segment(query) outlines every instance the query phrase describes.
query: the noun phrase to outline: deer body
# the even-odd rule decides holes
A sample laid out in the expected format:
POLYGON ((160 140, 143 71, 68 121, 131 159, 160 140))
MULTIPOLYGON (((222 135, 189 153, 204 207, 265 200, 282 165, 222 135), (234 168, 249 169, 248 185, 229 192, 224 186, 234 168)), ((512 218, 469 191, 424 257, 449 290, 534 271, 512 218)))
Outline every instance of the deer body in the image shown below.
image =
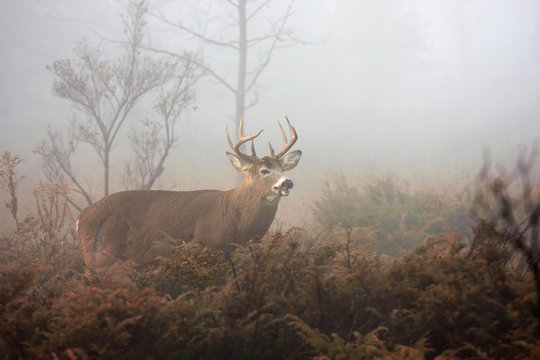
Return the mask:
POLYGON ((237 188, 228 191, 210 190, 188 191, 124 191, 110 195, 91 205, 82 211, 77 221, 77 235, 82 248, 88 273, 112 265, 118 260, 131 260, 140 265, 152 262, 158 257, 170 255, 171 241, 182 240, 188 242, 196 242, 204 246, 229 252, 234 249, 234 244, 244 244, 251 239, 264 236, 275 216, 280 198, 288 195, 293 181, 283 176, 283 172, 294 168, 300 159, 301 151, 294 151, 284 156, 285 152, 293 145, 297 138, 295 130, 289 123, 292 135, 291 142, 286 141, 285 150, 276 156, 270 144, 272 156, 256 157, 253 147, 251 156, 240 153, 239 146, 243 143, 253 139, 261 133, 244 138, 241 133, 241 125, 238 143, 234 147, 227 134, 228 139, 236 154, 227 153, 235 169, 248 175, 237 188))

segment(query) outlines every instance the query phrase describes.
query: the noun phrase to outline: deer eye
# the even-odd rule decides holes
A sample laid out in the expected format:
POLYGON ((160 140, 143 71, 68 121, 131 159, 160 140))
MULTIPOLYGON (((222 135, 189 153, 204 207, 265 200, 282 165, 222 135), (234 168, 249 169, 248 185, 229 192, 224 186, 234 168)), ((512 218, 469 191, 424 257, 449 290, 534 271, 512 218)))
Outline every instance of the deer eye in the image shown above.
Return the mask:
POLYGON ((264 175, 269 174, 270 171, 266 169, 263 169, 259 172, 264 175))

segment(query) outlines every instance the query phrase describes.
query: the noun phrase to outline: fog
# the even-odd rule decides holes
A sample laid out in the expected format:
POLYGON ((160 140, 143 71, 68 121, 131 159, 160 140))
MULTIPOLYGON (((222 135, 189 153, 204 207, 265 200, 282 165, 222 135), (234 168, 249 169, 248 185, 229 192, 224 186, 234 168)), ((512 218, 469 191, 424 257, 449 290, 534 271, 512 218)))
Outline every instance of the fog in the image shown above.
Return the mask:
MULTIPOLYGON (((262 91, 258 104, 246 111, 246 134, 265 128, 258 145, 259 153, 265 153, 267 140, 279 147, 281 139, 276 121, 288 116, 300 135, 295 148, 303 150, 303 159, 290 176, 296 181, 293 194, 280 205, 280 219, 294 217, 300 223, 309 221, 309 206, 317 196, 321 182, 329 172, 343 173, 356 182, 371 174, 378 175, 392 174, 412 184, 435 186, 465 183, 473 177, 482 163, 482 147, 489 146, 496 161, 512 163, 520 144, 531 145, 540 132, 540 1, 458 1, 306 0, 295 2, 289 25, 307 43, 276 50, 260 81, 262 91)), ((104 49, 114 48, 108 40, 121 38, 120 16, 125 10, 125 1, 41 0, 0 0, 0 148, 23 156, 21 172, 28 177, 21 182, 22 189, 32 189, 41 177, 39 157, 32 152, 39 141, 45 138, 48 126, 63 127, 73 112, 67 101, 54 97, 51 91, 53 75, 45 69, 55 60, 74 56, 73 49, 84 36, 93 44, 103 43, 104 49)), ((234 99, 231 93, 211 79, 205 78, 197 86, 197 102, 181 119, 177 128, 178 142, 165 166, 166 170, 154 188, 174 189, 216 188, 227 189, 239 182, 224 153, 229 148, 224 133, 225 123, 232 123, 234 99)), ((199 2, 154 0, 149 2, 148 41, 154 44, 201 51, 206 62, 235 79, 234 53, 208 47, 193 39, 183 38, 156 19, 159 13, 180 21, 204 22, 206 14, 214 20, 208 28, 209 33, 230 33, 232 29, 222 1, 199 2)), ((81 169, 93 167, 99 160, 89 151, 79 157, 81 169)), ((267 11, 269 17, 279 15, 289 2, 275 0, 267 11)), ((118 161, 128 156, 118 150, 114 156, 118 161)), ((263 17, 253 30, 266 25, 263 17)), ((113 191, 122 189, 117 178, 113 191)))

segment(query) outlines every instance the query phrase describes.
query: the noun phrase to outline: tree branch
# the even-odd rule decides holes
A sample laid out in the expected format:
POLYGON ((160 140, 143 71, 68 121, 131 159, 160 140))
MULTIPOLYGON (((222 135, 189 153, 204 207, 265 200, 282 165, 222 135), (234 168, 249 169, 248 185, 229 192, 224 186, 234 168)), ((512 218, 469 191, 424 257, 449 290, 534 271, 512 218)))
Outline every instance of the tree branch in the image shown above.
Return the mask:
POLYGON ((174 23, 168 20, 160 14, 157 18, 163 22, 184 32, 204 42, 212 44, 218 46, 222 47, 226 47, 237 50, 239 49, 237 42, 233 40, 229 41, 222 41, 212 38, 208 37, 201 33, 179 23, 174 23))
POLYGON ((226 0, 228 3, 237 8, 238 8, 239 5, 231 0, 226 0))
POLYGON ((266 0, 250 14, 246 16, 246 22, 249 22, 251 19, 271 2, 271 0, 266 0))
POLYGON ((162 49, 158 49, 154 48, 144 45, 140 45, 140 48, 145 50, 170 56, 192 62, 194 64, 213 77, 220 83, 226 87, 229 90, 234 93, 236 93, 236 90, 227 80, 201 61, 200 61, 194 57, 187 57, 168 50, 162 49))
POLYGON ((255 72, 245 89, 246 92, 250 91, 257 81, 259 77, 263 71, 268 65, 275 49, 277 44, 283 41, 282 37, 284 33, 284 29, 287 22, 292 13, 292 7, 293 1, 291 1, 288 6, 286 14, 279 20, 278 19, 279 27, 273 36, 273 40, 267 52, 266 56, 264 60, 255 70, 255 72))

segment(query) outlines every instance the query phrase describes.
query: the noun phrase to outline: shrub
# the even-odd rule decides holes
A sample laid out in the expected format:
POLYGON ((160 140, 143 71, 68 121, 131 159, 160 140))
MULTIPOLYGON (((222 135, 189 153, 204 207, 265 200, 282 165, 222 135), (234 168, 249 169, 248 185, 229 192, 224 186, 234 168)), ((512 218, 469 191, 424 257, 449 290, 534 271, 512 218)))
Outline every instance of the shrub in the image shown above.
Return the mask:
POLYGON ((172 249, 172 257, 163 259, 157 269, 151 275, 150 280, 161 294, 166 294, 174 298, 178 297, 180 294, 192 291, 201 291, 210 286, 217 286, 222 285, 230 275, 227 263, 223 252, 217 250, 213 250, 197 244, 191 243, 183 243, 172 249))
POLYGON ((335 175, 325 180, 321 199, 315 202, 312 209, 315 222, 327 233, 331 232, 333 228, 338 227, 345 229, 360 228, 367 232, 373 233, 373 238, 366 238, 366 243, 373 245, 376 251, 381 254, 395 255, 402 249, 411 249, 421 244, 425 236, 456 232, 460 233, 465 237, 471 237, 470 226, 472 222, 469 215, 470 201, 471 197, 467 191, 450 196, 427 190, 413 192, 390 177, 381 178, 373 177, 360 190, 349 185, 344 176, 335 175))
MULTIPOLYGON (((0 350, 10 358, 40 358, 52 356, 67 358, 253 359, 310 358, 330 359, 347 358, 467 358, 484 356, 488 358, 520 359, 530 357, 540 349, 536 331, 534 286, 520 269, 508 264, 508 253, 498 245, 499 239, 486 227, 475 230, 476 236, 485 238, 473 249, 457 235, 430 238, 422 246, 394 258, 378 255, 362 241, 362 232, 337 232, 325 242, 310 247, 302 246, 307 234, 297 229, 275 234, 240 248, 231 256, 234 270, 225 258, 194 245, 181 245, 186 253, 178 253, 172 264, 166 261, 153 273, 142 275, 127 267, 119 267, 115 276, 104 275, 86 279, 66 260, 58 260, 59 266, 2 267, 0 274, 0 320, 2 324, 0 350)), ((74 256, 64 252, 60 257, 74 256)))
POLYGON ((151 290, 145 290, 139 293, 134 293, 126 289, 109 290, 96 287, 84 287, 75 292, 65 292, 62 297, 58 298, 51 309, 51 320, 46 329, 41 330, 44 337, 42 342, 29 350, 28 353, 37 358, 44 358, 48 354, 66 355, 75 354, 84 358, 103 358, 130 359, 151 358, 155 350, 153 345, 160 336, 160 329, 157 319, 157 315, 165 302, 151 290))

